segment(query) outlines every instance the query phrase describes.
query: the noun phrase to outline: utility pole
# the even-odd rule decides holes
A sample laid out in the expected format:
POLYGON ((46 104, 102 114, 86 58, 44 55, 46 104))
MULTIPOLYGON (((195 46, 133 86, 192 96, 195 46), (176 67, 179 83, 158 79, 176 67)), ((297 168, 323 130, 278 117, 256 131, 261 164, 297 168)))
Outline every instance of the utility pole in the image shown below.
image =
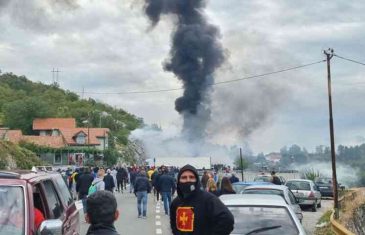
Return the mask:
POLYGON ((335 219, 339 219, 339 214, 338 195, 336 167, 335 143, 334 138, 334 129, 333 122, 332 105, 331 84, 331 78, 330 61, 332 58, 334 54, 334 50, 330 48, 328 50, 324 50, 324 54, 326 55, 327 65, 327 73, 328 89, 329 111, 329 119, 330 135, 331 149, 332 171, 333 184, 334 194, 334 208, 335 214, 334 212, 335 219))
POLYGON ((240 161, 241 165, 240 163, 241 167, 241 176, 242 178, 241 177, 242 181, 244 181, 243 168, 243 161, 242 152, 242 148, 240 148, 240 161))
POLYGON ((54 67, 51 72, 52 72, 52 84, 58 84, 58 73, 60 72, 62 71, 59 71, 57 67, 56 71, 54 67))

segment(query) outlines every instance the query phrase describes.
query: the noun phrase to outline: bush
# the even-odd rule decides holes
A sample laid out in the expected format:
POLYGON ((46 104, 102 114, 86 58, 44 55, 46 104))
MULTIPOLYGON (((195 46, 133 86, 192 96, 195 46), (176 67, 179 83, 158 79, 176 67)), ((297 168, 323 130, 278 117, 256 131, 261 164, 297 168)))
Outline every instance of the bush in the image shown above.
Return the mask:
POLYGON ((308 169, 306 169, 302 175, 304 179, 308 179, 313 181, 317 178, 321 176, 320 172, 317 169, 317 171, 312 168, 308 169))
POLYGON ((0 141, 0 169, 31 169, 32 166, 39 165, 44 165, 44 164, 36 155, 36 154, 24 148, 18 146, 18 145, 5 141, 0 141))

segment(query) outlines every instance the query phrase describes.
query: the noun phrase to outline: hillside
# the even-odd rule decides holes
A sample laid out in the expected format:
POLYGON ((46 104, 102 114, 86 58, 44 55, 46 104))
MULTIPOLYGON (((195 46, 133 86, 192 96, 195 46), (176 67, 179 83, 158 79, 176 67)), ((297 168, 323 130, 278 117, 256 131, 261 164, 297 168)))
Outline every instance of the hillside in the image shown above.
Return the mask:
POLYGON ((24 148, 18 146, 9 142, 4 141, 0 141, 0 170, 9 169, 31 169, 32 166, 40 165, 44 165, 42 163, 36 155, 32 152, 24 148))
POLYGON ((57 117, 71 117, 76 118, 77 126, 82 127, 86 127, 89 122, 89 127, 100 127, 109 128, 113 137, 118 145, 127 145, 129 133, 143 124, 143 120, 121 109, 115 109, 109 105, 98 102, 92 99, 85 100, 80 98, 77 94, 59 88, 57 84, 51 85, 47 85, 33 82, 22 76, 18 76, 10 73, 0 74, 0 125, 14 129, 21 129, 23 134, 32 135, 32 122, 34 118, 57 117))

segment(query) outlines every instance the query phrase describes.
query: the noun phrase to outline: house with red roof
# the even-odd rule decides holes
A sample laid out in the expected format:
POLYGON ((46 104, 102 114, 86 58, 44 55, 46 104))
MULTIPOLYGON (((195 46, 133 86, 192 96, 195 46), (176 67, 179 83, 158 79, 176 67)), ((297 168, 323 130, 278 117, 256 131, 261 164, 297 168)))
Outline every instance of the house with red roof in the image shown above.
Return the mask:
POLYGON ((103 157, 103 153, 108 148, 109 128, 94 128, 76 127, 76 120, 73 118, 39 118, 34 120, 33 121, 33 131, 38 135, 23 135, 21 130, 10 130, 7 128, 0 128, 0 139, 9 141, 17 144, 22 141, 49 148, 54 151, 38 153, 42 160, 54 165, 71 165, 69 164, 83 165, 84 161, 88 158, 96 156, 103 157), (86 148, 95 150, 93 154, 86 154, 82 150, 86 148))

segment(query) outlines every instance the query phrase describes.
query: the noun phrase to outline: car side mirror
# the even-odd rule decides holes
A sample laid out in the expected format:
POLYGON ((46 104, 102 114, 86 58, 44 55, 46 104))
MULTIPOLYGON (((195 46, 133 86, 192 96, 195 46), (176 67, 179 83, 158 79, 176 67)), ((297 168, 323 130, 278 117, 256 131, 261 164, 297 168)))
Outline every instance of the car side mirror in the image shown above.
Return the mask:
POLYGON ((52 219, 50 220, 46 220, 42 222, 37 232, 37 235, 62 235, 62 230, 63 222, 59 219, 52 219))

